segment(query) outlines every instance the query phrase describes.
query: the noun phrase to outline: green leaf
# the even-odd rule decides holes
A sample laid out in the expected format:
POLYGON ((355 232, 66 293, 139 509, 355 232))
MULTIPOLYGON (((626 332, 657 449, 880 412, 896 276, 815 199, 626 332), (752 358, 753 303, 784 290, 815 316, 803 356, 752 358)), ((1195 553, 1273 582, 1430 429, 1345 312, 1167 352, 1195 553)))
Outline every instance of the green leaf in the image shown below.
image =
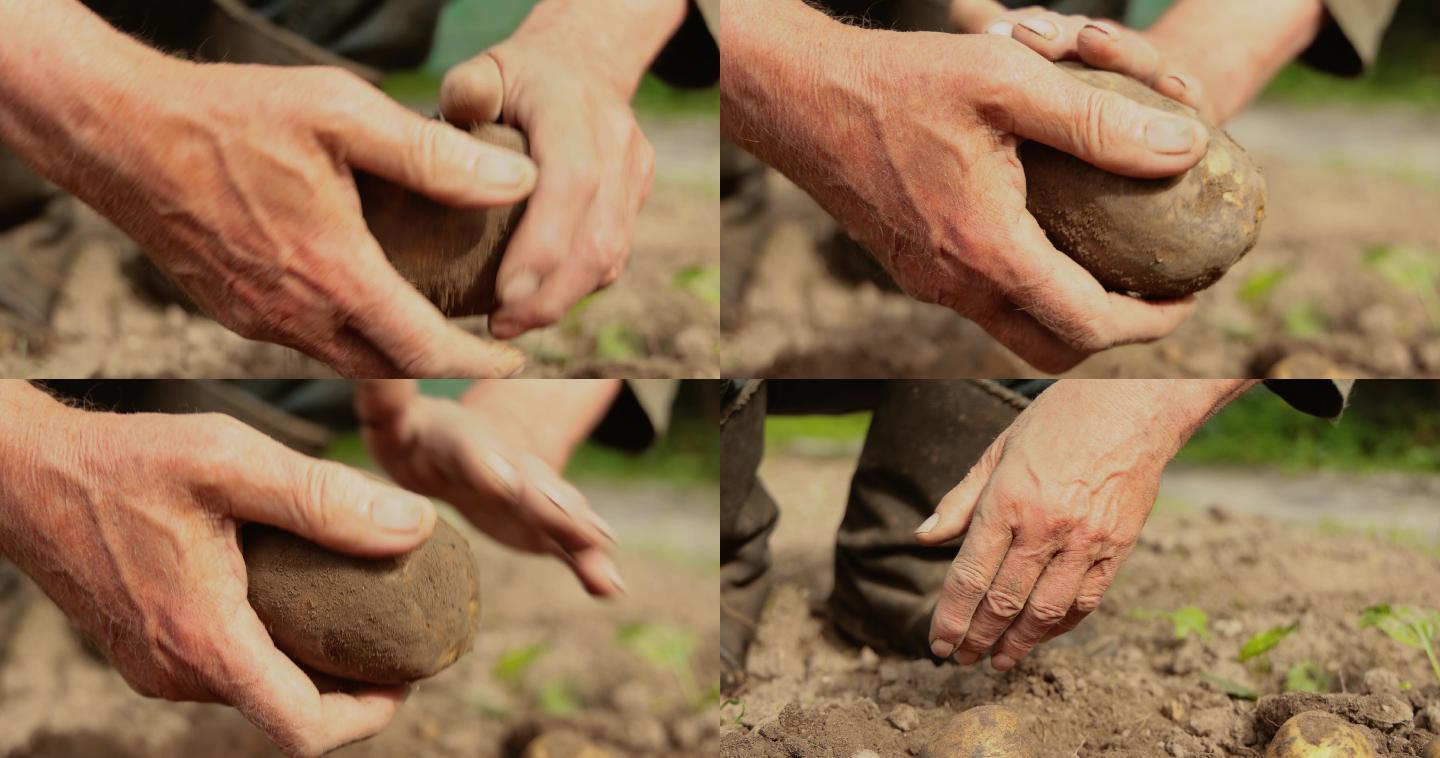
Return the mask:
POLYGON ((1424 648, 1436 637, 1437 629, 1440 625, 1440 613, 1411 606, 1378 605, 1366 609, 1362 614, 1361 628, 1376 626, 1396 641, 1411 647, 1424 648))
POLYGON ((558 679, 547 682, 538 692, 536 701, 537 705, 542 712, 552 715, 561 716, 571 714, 581 710, 584 704, 581 696, 569 683, 558 679))
POLYGON ((1263 302, 1274 289, 1279 284, 1289 275, 1286 269, 1277 267, 1268 269, 1255 273, 1245 280, 1239 291, 1240 297, 1246 302, 1252 305, 1258 305, 1263 302))
POLYGON ((1208 628, 1208 615, 1200 608, 1193 606, 1189 606, 1178 609, 1169 615, 1173 626, 1173 634, 1176 639, 1185 639, 1192 633, 1206 640, 1212 639, 1208 628))
POLYGON ((1259 633, 1251 637, 1243 644, 1239 653, 1238 660, 1243 662, 1266 653, 1273 649, 1284 639, 1297 630, 1299 626, 1298 622, 1288 626, 1273 628, 1259 633))
POLYGON ((511 649, 503 653, 494 665, 493 674, 502 681, 508 684, 517 683, 524 673, 544 652, 544 646, 540 644, 535 644, 511 649))
POLYGON ((696 636, 691 630, 663 624, 634 623, 622 625, 616 635, 617 642, 653 664, 673 672, 689 671, 690 659, 696 646, 696 636))
POLYGON ((1201 677, 1211 682, 1221 689, 1225 694, 1233 698, 1248 700, 1257 700, 1259 696, 1255 690, 1243 684, 1212 675, 1202 673, 1201 677))
POLYGON ((603 326, 596 335, 595 352, 596 357, 608 361, 624 361, 633 359, 644 354, 644 340, 623 322, 613 322, 603 326))
POLYGON ((1285 313, 1283 319, 1283 327, 1286 334, 1293 337, 1304 339, 1323 335, 1329 328, 1329 318, 1315 303, 1308 301, 1302 301, 1289 308, 1285 313))
POLYGON ((1293 666, 1286 672, 1284 692, 1300 692, 1323 693, 1332 691, 1335 683, 1333 677, 1312 661, 1304 661, 1293 666))
POLYGON ((672 283, 676 288, 690 293, 713 306, 718 307, 720 303, 720 288, 721 278, 719 266, 709 265, 692 265, 681 269, 675 273, 672 279, 672 283))

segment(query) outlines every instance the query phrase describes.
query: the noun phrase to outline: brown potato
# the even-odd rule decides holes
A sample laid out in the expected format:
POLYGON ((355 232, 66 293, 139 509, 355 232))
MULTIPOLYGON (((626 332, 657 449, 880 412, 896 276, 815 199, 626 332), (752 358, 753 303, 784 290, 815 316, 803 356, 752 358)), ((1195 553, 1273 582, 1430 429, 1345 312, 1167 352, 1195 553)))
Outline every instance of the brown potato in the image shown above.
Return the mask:
POLYGON ((522 758, 610 758, 610 753, 588 741, 584 736, 574 732, 562 730, 544 733, 529 743, 523 753, 522 758))
POLYGON ((1300 713, 1287 720, 1276 733, 1265 752, 1266 758, 1375 758, 1376 754, 1366 735, 1353 725, 1343 719, 1324 711, 1313 710, 1300 713))
MULTIPOLYGON (((1196 166, 1179 176, 1162 179, 1134 179, 1113 174, 1033 140, 1019 148, 1027 182, 1027 205, 1056 248, 1070 256, 1110 290, 1158 298, 1180 297, 1209 287, 1256 244, 1265 209, 1265 182, 1257 165, 1223 130, 1208 124, 1210 140, 1207 153, 1196 166)), ((1116 92, 1145 105, 1199 119, 1195 111, 1124 75, 1091 69, 1079 64, 1061 63, 1065 70, 1089 85, 1116 92)))
POLYGON ((402 684, 439 673, 470 649, 478 626, 480 607, 478 570, 465 537, 440 519, 431 538, 417 550, 394 559, 365 559, 339 554, 288 532, 255 524, 245 526, 242 547, 249 580, 249 600, 278 648, 297 662, 322 673, 351 680, 380 684, 402 684))
POLYGON ((922 758, 1033 758, 1036 754, 1027 735, 1022 729, 1018 714, 1003 705, 985 705, 972 708, 953 717, 927 744, 922 753, 922 758))
MULTIPOLYGON (((451 316, 483 315, 494 311, 496 279, 505 248, 524 211, 525 203, 484 209, 460 209, 440 203, 387 180, 356 171, 357 186, 366 223, 395 268, 443 312, 451 316)), ((521 154, 528 154, 528 142, 521 132, 501 124, 482 124, 470 130, 474 137, 521 154)))
POLYGON ((1430 741, 1430 742, 1423 753, 1421 758, 1440 758, 1440 736, 1430 741))

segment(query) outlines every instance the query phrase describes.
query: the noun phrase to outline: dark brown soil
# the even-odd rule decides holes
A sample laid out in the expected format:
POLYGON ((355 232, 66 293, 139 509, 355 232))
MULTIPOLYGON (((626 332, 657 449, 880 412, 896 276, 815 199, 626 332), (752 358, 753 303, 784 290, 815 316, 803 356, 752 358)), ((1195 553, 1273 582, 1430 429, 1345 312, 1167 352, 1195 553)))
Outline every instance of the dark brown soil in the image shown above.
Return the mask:
POLYGON ((480 622, 480 585, 475 561, 466 541, 452 526, 440 520, 432 537, 423 546, 399 558, 374 560, 341 555, 283 530, 251 524, 243 534, 250 602, 278 646, 293 659, 317 671, 350 680, 380 684, 402 684, 435 675, 469 651, 480 622))
MULTIPOLYGON (((1385 601, 1440 608, 1440 551, 1423 552, 1359 534, 1322 532, 1312 524, 1282 522, 1198 503, 1162 503, 1098 612, 1072 633, 1043 646, 1006 675, 989 669, 885 658, 837 639, 822 612, 830 584, 834 528, 842 515, 852 461, 771 456, 760 472, 783 509, 774 543, 778 587, 763 616, 748 665, 749 681, 736 702, 722 707, 722 756, 852 756, 866 750, 885 756, 916 755, 956 714, 979 705, 1002 704, 1017 712, 1038 756, 1260 756, 1283 716, 1311 708, 1331 711, 1355 724, 1385 757, 1414 756, 1440 731, 1440 687, 1421 653, 1359 624, 1361 609, 1385 601), (1308 660, 1327 672, 1332 694, 1280 696, 1290 667, 1308 660), (1208 638, 1175 639, 1170 622, 1152 614, 1195 605, 1208 615, 1208 638), (1300 628, 1265 656, 1242 664, 1236 658, 1242 642, 1258 632, 1298 622, 1300 628), (1263 697, 1258 703, 1227 696, 1212 677, 1250 686, 1263 697)), ((1369 504, 1358 500, 1353 508, 1362 514, 1369 504)))

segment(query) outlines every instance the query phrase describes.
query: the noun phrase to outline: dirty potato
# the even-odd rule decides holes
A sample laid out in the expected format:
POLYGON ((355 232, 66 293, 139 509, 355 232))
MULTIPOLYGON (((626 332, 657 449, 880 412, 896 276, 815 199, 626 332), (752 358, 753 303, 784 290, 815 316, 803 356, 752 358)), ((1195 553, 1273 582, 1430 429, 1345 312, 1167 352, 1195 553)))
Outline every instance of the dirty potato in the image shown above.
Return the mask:
POLYGON ((610 758, 610 753, 594 744, 578 733, 563 730, 544 733, 529 743, 525 749, 522 758, 610 758))
MULTIPOLYGON (((1265 182, 1256 164, 1224 131, 1209 124, 1209 150, 1197 165, 1179 176, 1161 179, 1134 179, 1113 174, 1065 153, 1036 142, 1027 142, 1019 148, 1027 183, 1027 206, 1056 247, 1074 259, 1108 289, 1159 298, 1183 296, 1209 287, 1256 244, 1265 209, 1265 182)), ((1145 105, 1203 120, 1189 107, 1165 97, 1125 75, 1091 69, 1079 64, 1061 63, 1065 70, 1087 84, 1118 93, 1145 105)))
POLYGON ((1027 735, 1022 729, 1018 714, 1002 705, 986 705, 972 708, 955 716, 937 733, 930 739, 922 753, 923 758, 1033 758, 1036 754, 1027 735))
MULTIPOLYGON (((356 180, 365 219, 370 230, 397 271, 448 316, 486 315, 496 308, 495 289, 499 267, 505 249, 525 207, 525 203, 481 209, 462 209, 440 203, 392 182, 357 171, 356 180)), ((523 154, 528 154, 528 143, 522 132, 500 124, 482 124, 470 130, 477 139, 523 154)))
POLYGON ((1374 758, 1376 754, 1367 737, 1353 725, 1335 715, 1322 711, 1305 711, 1294 716, 1285 722, 1277 732, 1267 748, 1266 758, 1374 758))
POLYGON ((378 560, 341 555, 291 533, 254 523, 245 527, 242 547, 248 575, 250 601, 278 648, 297 662, 323 673, 350 680, 379 684, 401 684, 428 677, 449 666, 470 649, 478 626, 480 607, 478 569, 464 536, 440 519, 431 538, 419 548, 398 558, 378 560))

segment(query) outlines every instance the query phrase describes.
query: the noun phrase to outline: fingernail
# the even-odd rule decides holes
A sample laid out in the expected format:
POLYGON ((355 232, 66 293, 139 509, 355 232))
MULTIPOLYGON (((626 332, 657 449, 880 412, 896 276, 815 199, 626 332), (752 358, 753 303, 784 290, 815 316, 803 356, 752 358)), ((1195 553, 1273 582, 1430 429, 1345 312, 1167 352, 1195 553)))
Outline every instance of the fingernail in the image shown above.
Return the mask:
POLYGON ((991 666, 997 671, 1003 672, 1007 671, 1015 665, 1016 661, 1008 656, 1003 654, 992 656, 991 662, 991 666))
POLYGON ((628 594, 628 588, 615 565, 611 562, 607 561, 604 566, 603 571, 607 578, 623 593, 628 594))
POLYGON ((1092 22, 1085 25, 1084 29, 1094 29, 1099 31, 1110 39, 1114 39, 1118 38, 1118 34, 1116 30, 1108 25, 1101 22, 1092 22))
POLYGON ((375 525, 386 530, 398 532, 413 532, 419 528, 424 518, 425 510, 429 507, 428 503, 415 497, 397 497, 384 498, 375 503, 372 509, 372 520, 375 525))
POLYGON ((1012 35, 1014 24, 1008 21, 1002 21, 991 25, 986 29, 986 33, 1000 36, 1009 37, 1012 35))
POLYGON ((944 659, 948 659, 955 651, 956 645, 942 639, 936 639, 931 642, 931 651, 937 658, 944 659))
POLYGON ((1050 20, 1040 17, 1033 17, 1019 21, 1021 26, 1039 35, 1048 40, 1054 40, 1058 35, 1058 28, 1050 20))
POLYGON ((1181 91, 1185 91, 1189 86, 1185 79, 1179 76, 1174 75, 1170 75, 1164 78, 1170 82, 1176 83, 1181 91))
POLYGON ((956 662, 962 665, 970 665, 976 662, 982 657, 982 653, 967 650, 963 650, 955 656, 956 662))
POLYGON ((494 185, 504 187, 518 187, 528 182, 532 172, 529 162, 518 157, 497 153, 491 150, 487 150, 478 156, 474 164, 474 172, 494 185))
POLYGON ((938 514, 931 514, 915 531, 916 534, 924 534, 930 532, 938 522, 939 516, 938 514))
POLYGON ((583 510, 584 504, 576 501, 577 495, 566 488, 551 480, 541 477, 538 481, 534 482, 534 486, 572 519, 577 517, 577 513, 583 510))
POLYGON ((501 304, 513 304, 524 300, 532 296, 538 291, 540 284, 539 277, 530 271, 522 271, 510 280, 505 286, 501 293, 501 304))
POLYGON ((597 513, 592 510, 587 513, 588 520, 608 538, 613 542, 618 542, 615 532, 611 525, 597 513))
POLYGON ((1148 123, 1145 132, 1146 142, 1150 149, 1160 153, 1171 154, 1180 154, 1188 152, 1195 143, 1195 129, 1189 121, 1174 119, 1159 119, 1148 123))

